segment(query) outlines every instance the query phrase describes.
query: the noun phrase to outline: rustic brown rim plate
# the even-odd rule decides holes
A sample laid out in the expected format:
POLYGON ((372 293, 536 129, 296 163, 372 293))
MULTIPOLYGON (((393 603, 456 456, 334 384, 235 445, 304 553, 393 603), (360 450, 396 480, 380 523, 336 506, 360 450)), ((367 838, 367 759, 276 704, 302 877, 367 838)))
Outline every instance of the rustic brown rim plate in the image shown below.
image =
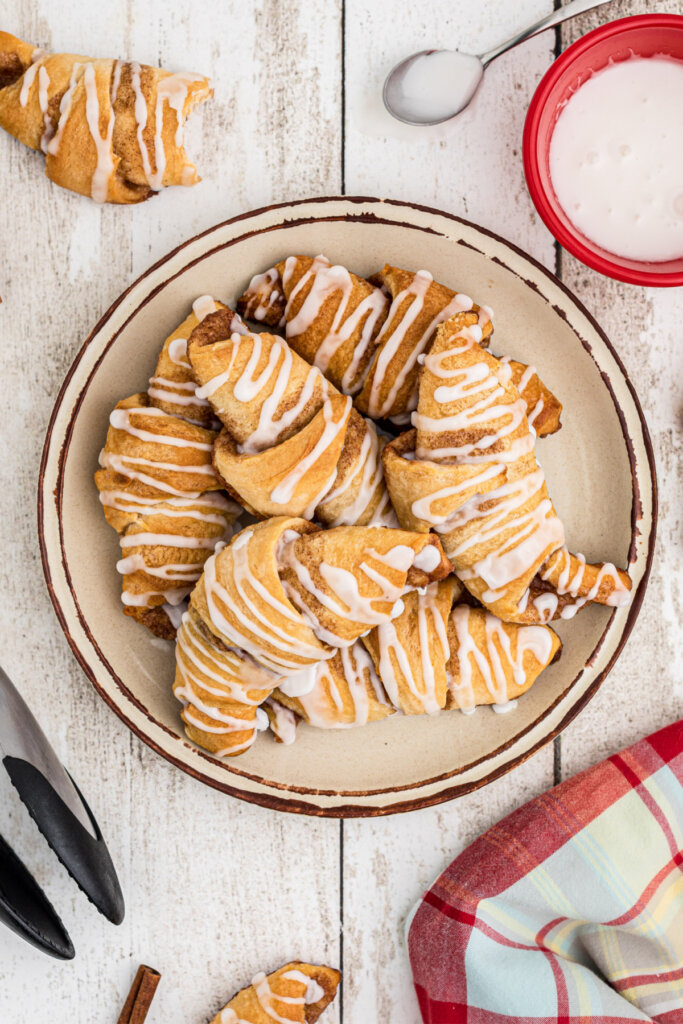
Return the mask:
POLYGON ((656 478, 651 444, 639 401, 615 350, 580 302, 540 264, 496 235, 453 216, 417 205, 360 197, 311 199, 262 209, 231 219, 184 243, 144 273, 107 311, 84 343, 63 383, 48 428, 40 470, 38 514, 41 555, 49 592, 63 630, 81 666, 103 699, 141 739, 172 763, 203 782, 239 798, 281 810, 337 817, 372 816, 424 807, 467 793, 501 776, 557 735, 594 695, 621 652, 641 606, 653 554, 656 514, 656 478), (430 270, 436 278, 495 308, 496 332, 492 349, 534 364, 565 405, 562 431, 539 442, 539 456, 572 547, 590 557, 629 565, 635 587, 629 608, 589 608, 558 627, 565 643, 563 655, 506 716, 482 708, 471 718, 457 714, 388 720, 362 729, 327 732, 301 726, 296 744, 285 748, 264 736, 241 758, 220 761, 186 739, 171 688, 173 649, 120 614, 117 539, 103 519, 92 481, 110 410, 119 398, 146 387, 162 340, 185 315, 193 298, 207 292, 232 302, 253 274, 288 254, 321 252, 364 275, 386 262, 430 270))

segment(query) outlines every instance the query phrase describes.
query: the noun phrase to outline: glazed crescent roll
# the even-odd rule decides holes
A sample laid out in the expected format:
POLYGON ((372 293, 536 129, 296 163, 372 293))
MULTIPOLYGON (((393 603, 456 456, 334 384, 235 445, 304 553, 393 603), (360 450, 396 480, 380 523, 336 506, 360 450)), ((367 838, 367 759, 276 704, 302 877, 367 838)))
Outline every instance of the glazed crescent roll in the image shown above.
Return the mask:
POLYGON ((184 124, 189 113, 212 94, 208 78, 186 72, 174 73, 133 62, 89 58, 67 53, 51 54, 0 31, 0 126, 20 141, 45 155, 46 176, 57 184, 102 203, 137 203, 168 185, 193 185, 200 180, 184 149, 184 124))
POLYGON ((234 314, 224 309, 206 318, 190 335, 188 354, 194 375, 200 386, 196 394, 207 400, 225 427, 215 444, 214 465, 229 489, 252 512, 265 517, 284 514, 316 519, 326 525, 397 525, 384 482, 380 456, 383 444, 373 424, 353 410, 350 399, 337 392, 316 367, 310 366, 281 339, 269 334, 235 333, 232 329, 234 314))
POLYGON ((253 978, 251 985, 237 993, 230 1001, 212 1020, 210 1024, 271 1024, 275 1022, 299 1024, 314 1024, 335 997, 341 977, 339 971, 325 966, 318 966, 296 961, 287 964, 268 976, 261 972, 253 978))
MULTIPOLYGON (((375 626, 402 614, 404 592, 445 576, 451 569, 436 538, 387 528, 342 527, 325 531, 306 520, 278 516, 244 529, 224 548, 208 558, 177 637, 175 692, 183 704, 182 716, 192 740, 221 755, 239 754, 251 745, 256 731, 267 724, 266 716, 256 711, 277 686, 290 697, 305 695, 314 686, 321 662, 329 660, 375 626)), ((342 656, 342 666, 353 660, 342 656)))
POLYGON ((210 460, 215 433, 150 406, 148 395, 141 393, 119 402, 110 417, 110 424, 95 480, 106 519, 119 535, 122 556, 116 567, 122 575, 124 613, 145 624, 156 634, 172 640, 181 615, 175 609, 188 595, 201 575, 205 561, 219 543, 227 541, 240 508, 223 494, 210 460))
MULTIPOLYGON (((196 396, 197 385, 187 354, 188 341, 192 332, 208 315, 226 307, 207 294, 195 299, 190 313, 174 331, 165 339, 159 356, 154 374, 150 379, 147 393, 150 405, 170 414, 201 426, 214 429, 218 426, 210 404, 207 400, 196 396)), ((230 333, 246 333, 246 328, 237 314, 232 313, 230 320, 230 333)))
POLYGON ((504 356, 499 359, 498 377, 503 382, 511 381, 517 389, 526 406, 529 425, 533 428, 537 436, 546 436, 559 430, 562 405, 556 397, 539 377, 535 368, 504 356))
POLYGON ((446 667, 449 659, 448 622, 453 604, 462 592, 462 587, 454 576, 426 587, 422 592, 413 592, 405 596, 403 613, 392 621, 379 625, 362 640, 372 657, 378 675, 392 705, 405 714, 436 714, 445 706, 448 684, 446 667))
POLYGON ((529 689, 543 669, 557 657, 561 648, 560 637, 547 625, 521 625, 504 622, 484 609, 461 604, 452 609, 448 622, 448 635, 450 655, 446 668, 448 678, 446 708, 457 708, 466 713, 474 711, 479 705, 491 705, 497 710, 507 710, 515 700, 529 689))
POLYGON ((529 626, 505 623, 484 610, 460 602, 463 586, 452 576, 405 595, 403 611, 397 617, 372 629, 366 636, 316 668, 313 687, 305 694, 294 698, 277 688, 272 698, 315 728, 346 728, 382 719, 397 712, 410 715, 435 714, 444 709, 458 708, 468 714, 480 705, 491 705, 497 710, 505 710, 534 683, 540 673, 556 658, 562 646, 559 637, 546 625, 529 626))
POLYGON ((265 273, 253 278, 247 290, 238 302, 238 312, 247 318, 263 322, 273 327, 284 326, 286 339, 293 350, 309 363, 316 366, 344 394, 354 395, 361 389, 375 350, 376 338, 389 310, 389 299, 384 291, 338 265, 332 265, 324 255, 313 258, 304 256, 290 256, 265 273))
POLYGON ((408 422, 410 412, 417 406, 419 366, 418 359, 431 346, 436 328, 454 314, 467 310, 476 315, 484 339, 492 332, 491 311, 475 304, 469 296, 456 292, 435 281, 426 269, 414 272, 387 265, 372 279, 389 292, 392 302, 385 321, 377 339, 377 351, 356 404, 361 412, 366 412, 373 418, 392 418, 400 422, 408 422))
MULTIPOLYGON (((237 304, 238 312, 245 317, 285 332, 289 346, 310 364, 316 365, 342 393, 358 397, 358 408, 375 416, 405 416, 415 405, 420 353, 430 346, 434 326, 457 308, 479 309, 468 299, 437 283, 430 284, 431 277, 424 272, 417 274, 388 266, 369 281, 338 265, 332 265, 326 257, 290 256, 263 273, 254 276, 237 304), (378 396, 383 387, 388 392, 399 379, 400 408, 382 409, 378 396), (433 328, 424 335, 423 327, 429 327, 435 317, 433 328), (371 381, 364 387, 372 366, 371 381)), ((561 405, 532 368, 513 360, 502 360, 502 372, 517 385, 528 406, 530 419, 539 436, 559 430, 561 405)), ((484 343, 491 330, 490 318, 486 323, 484 343)), ((489 310, 481 313, 482 323, 491 315, 489 310)))
POLYGON ((415 435, 404 435, 386 449, 384 461, 389 490, 400 521, 414 529, 436 530, 443 539, 444 547, 465 587, 487 608, 506 622, 544 622, 557 615, 568 617, 589 600, 613 605, 627 602, 631 584, 628 575, 607 564, 564 575, 556 561, 565 546, 564 530, 548 494, 544 474, 535 457, 535 432, 529 427, 525 404, 492 355, 480 347, 481 329, 474 313, 462 313, 440 326, 421 373, 418 408, 413 417, 415 435), (547 582, 537 577, 548 566, 547 582))
POLYGON ((173 693, 183 706, 181 713, 188 738, 219 756, 233 756, 247 750, 255 740, 257 732, 267 728, 268 719, 260 707, 270 694, 278 679, 277 675, 257 662, 243 651, 237 652, 226 645, 209 630, 193 606, 183 614, 176 641, 176 670, 173 693))
POLYGON ((315 671, 311 689, 295 698, 279 689, 274 690, 273 700, 293 712, 312 727, 340 729, 365 725, 369 722, 380 720, 395 713, 397 708, 391 703, 377 674, 372 659, 360 639, 349 647, 338 650, 331 659, 319 663, 315 671))

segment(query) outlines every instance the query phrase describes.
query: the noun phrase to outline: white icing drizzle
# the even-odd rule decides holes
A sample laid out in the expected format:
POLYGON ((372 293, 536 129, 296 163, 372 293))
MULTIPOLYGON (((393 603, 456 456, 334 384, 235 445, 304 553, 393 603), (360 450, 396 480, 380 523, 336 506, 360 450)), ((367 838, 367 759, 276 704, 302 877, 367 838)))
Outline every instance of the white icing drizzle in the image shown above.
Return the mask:
POLYGON ((41 67, 43 58, 40 58, 32 63, 23 75, 22 84, 19 96, 19 102, 22 108, 27 106, 31 89, 41 67))
POLYGON ((412 347, 395 376, 393 383, 384 399, 380 401, 380 391, 387 375, 389 366, 397 354, 409 331, 422 310, 427 292, 434 278, 428 271, 420 270, 414 276, 408 287, 400 291, 393 301, 377 340, 379 351, 372 370, 373 376, 368 406, 370 417, 381 418, 388 415, 409 373, 413 370, 418 358, 425 350, 437 326, 456 313, 472 309, 473 302, 469 296, 458 294, 434 317, 412 347), (397 324, 393 324, 398 311, 407 299, 410 300, 397 324))
POLYGON ((297 671, 310 662, 315 662, 333 655, 315 646, 306 644, 291 631, 274 623, 270 608, 293 624, 300 624, 300 617, 291 606, 274 595, 256 578, 249 565, 248 546, 254 530, 246 529, 233 540, 231 547, 233 558, 233 582, 241 603, 233 600, 227 591, 219 582, 216 575, 216 556, 211 556, 205 564, 204 583, 207 605, 213 626, 228 645, 242 649, 252 654, 265 666, 280 674, 285 670, 297 671), (229 622, 218 606, 218 600, 226 607, 237 622, 229 622), (264 644, 276 651, 264 650, 264 644))
MULTIPOLYGON (((466 432, 483 425, 498 423, 497 427, 488 434, 470 443, 436 449, 416 449, 416 456, 422 459, 465 460, 474 453, 484 452, 514 433, 526 418, 526 403, 520 398, 512 402, 506 401, 507 394, 497 375, 484 359, 469 366, 456 365, 449 369, 445 367, 445 361, 455 359, 481 340, 481 331, 477 324, 463 328, 452 340, 452 347, 440 353, 430 353, 425 360, 425 367, 433 375, 449 381, 448 385, 438 386, 434 391, 434 399, 439 404, 470 400, 475 396, 482 396, 479 400, 450 415, 433 417, 416 412, 412 416, 412 424, 420 431, 441 433, 466 432)), ((495 453, 496 461, 512 462, 510 450, 495 453)), ((514 456, 518 458, 518 449, 513 449, 514 456)), ((530 438, 533 448, 533 434, 530 438)))
POLYGON ((441 561, 441 555, 436 545, 431 544, 424 547, 415 557, 412 564, 414 568, 429 573, 434 571, 441 561))
POLYGON ((41 65, 38 78, 39 86, 39 105, 43 115, 44 129, 40 142, 40 148, 43 153, 47 153, 47 147, 52 136, 53 132, 53 124, 48 112, 49 96, 49 85, 50 81, 48 73, 45 67, 41 65))
POLYGON ((44 63, 48 56, 44 51, 35 51, 32 59, 32 63, 23 75, 22 84, 19 96, 19 103, 23 109, 27 106, 32 88, 37 78, 38 90, 38 103, 43 116, 44 128, 39 145, 43 153, 47 153, 47 147, 53 133, 52 121, 48 113, 50 77, 44 63))
POLYGON ((270 721, 270 729, 279 741, 284 745, 290 745, 296 740, 296 732, 298 719, 295 713, 291 710, 272 698, 267 698, 265 703, 270 710, 273 717, 270 721))
MULTIPOLYGON (((385 574, 366 561, 361 562, 360 569, 365 576, 379 587, 380 592, 368 595, 362 591, 362 581, 351 571, 321 560, 318 570, 330 593, 317 586, 309 570, 294 554, 294 540, 285 540, 280 551, 280 564, 293 570, 303 589, 334 615, 342 619, 365 623, 370 627, 381 623, 400 614, 404 606, 401 599, 405 578, 399 583, 394 582, 385 574), (391 605, 390 610, 379 610, 374 606, 379 603, 391 605)), ((338 647, 348 646, 352 641, 346 641, 328 632, 299 591, 283 580, 285 591, 290 600, 306 615, 319 638, 338 647)), ((388 553, 381 555, 371 549, 364 549, 368 559, 405 574, 415 558, 414 549, 397 543, 388 553)))
MULTIPOLYGON (((247 720, 218 713, 214 707, 202 706, 195 697, 196 709, 210 717, 221 724, 210 725, 203 721, 196 718, 192 711, 192 705, 185 706, 183 711, 186 721, 202 732, 215 735, 228 735, 234 733, 249 732, 247 739, 239 744, 231 743, 226 747, 214 752, 217 757, 233 755, 244 752, 252 746, 258 731, 265 731, 268 727, 268 722, 266 714, 261 708, 257 708, 254 720, 247 720), (209 715, 209 711, 214 712, 213 716, 209 715)), ((182 687, 176 687, 175 693, 178 698, 182 700, 182 687)))
MULTIPOLYGON (((96 164, 91 183, 91 198, 99 204, 107 201, 109 182, 115 169, 112 145, 114 123, 113 96, 110 105, 105 136, 100 135, 100 106, 97 89, 97 82, 94 64, 87 62, 82 76, 86 95, 86 118, 91 137, 96 149, 96 164)), ((116 85, 118 85, 119 65, 117 61, 116 66, 116 85)))
POLYGON ((585 603, 595 600, 599 592, 602 581, 609 578, 613 589, 605 600, 605 605, 618 607, 628 604, 630 600, 630 592, 623 583, 615 566, 611 563, 605 563, 599 568, 595 583, 583 595, 582 590, 586 564, 585 556, 579 553, 574 556, 578 564, 575 574, 571 578, 572 558, 567 548, 563 547, 553 558, 552 565, 539 573, 542 580, 549 580, 557 571, 557 560, 562 559, 558 578, 554 584, 554 589, 558 595, 568 595, 577 600, 573 613, 564 614, 568 606, 561 611, 561 617, 570 618, 585 603))
POLYGON ((170 361, 177 365, 191 370, 191 365, 187 357, 187 351, 188 339, 182 338, 175 338, 170 341, 168 345, 167 351, 170 361))
POLYGON ((173 405, 184 407, 192 406, 196 407, 209 408, 211 403, 203 399, 196 397, 196 384, 191 381, 183 382, 175 381, 161 377, 155 376, 149 379, 148 397, 173 405), (177 394, 184 391, 188 394, 177 394))
POLYGON ((48 143, 46 153, 52 156, 57 156, 64 129, 70 113, 74 91, 78 82, 80 70, 82 65, 76 61, 73 66, 69 85, 60 102, 59 113, 59 117, 56 131, 52 139, 48 143))
MULTIPOLYGON (((349 311, 348 307, 354 288, 352 277, 347 269, 339 265, 332 266, 326 257, 319 255, 312 262, 308 270, 303 274, 290 294, 285 310, 286 332, 287 339, 294 339, 308 331, 319 316, 323 306, 330 297, 339 294, 339 301, 328 332, 322 340, 315 354, 314 364, 325 374, 336 353, 351 337, 362 323, 361 333, 341 382, 341 388, 344 393, 355 394, 363 384, 363 379, 356 380, 361 362, 369 347, 377 322, 386 309, 387 301, 381 289, 375 289, 362 299, 354 311, 349 311), (295 316, 292 312, 295 301, 311 281, 311 287, 295 316)), ((285 263, 286 280, 290 278, 299 261, 297 256, 290 256, 285 263)))
MULTIPOLYGON (((122 602, 148 606, 157 603, 158 597, 165 597, 170 603, 174 603, 171 593, 163 584, 171 585, 173 592, 177 583, 193 584, 200 578, 206 556, 215 550, 217 544, 225 544, 232 532, 232 527, 226 518, 215 516, 208 516, 200 514, 202 520, 213 525, 212 520, 222 526, 220 533, 209 536, 192 536, 144 531, 128 533, 120 537, 120 545, 123 553, 130 548, 147 548, 162 547, 203 552, 199 559, 189 562, 166 562, 161 565, 149 565, 142 550, 120 558, 116 566, 118 572, 125 576, 138 572, 161 581, 159 590, 145 592, 143 601, 139 600, 140 596, 124 589, 122 596, 122 602)), ((162 517, 166 516, 166 509, 162 506, 150 509, 150 514, 162 517)), ((182 510, 172 510, 171 515, 186 518, 182 510)), ((225 503, 229 509, 231 503, 225 503)))
MULTIPOLYGON (((270 500, 275 503, 285 505, 290 502, 298 485, 307 472, 319 461, 330 446, 334 444, 341 431, 346 428, 351 407, 351 400, 348 396, 338 421, 334 419, 332 403, 327 399, 322 408, 325 426, 318 441, 310 450, 271 491, 270 500)), ((335 463, 329 477, 304 513, 304 518, 309 518, 317 506, 333 485, 337 472, 335 463)))
POLYGON ((447 509, 441 513, 434 512, 433 507, 439 501, 456 496, 458 494, 484 484, 490 479, 495 478, 502 470, 503 466, 496 463, 487 463, 480 472, 463 480, 458 484, 446 487, 413 501, 411 511, 415 517, 428 523, 439 533, 449 533, 457 523, 463 509, 459 509, 454 513, 447 509))
POLYGON ((200 323, 209 315, 217 311, 218 307, 213 297, 209 293, 198 297, 193 303, 191 307, 196 318, 200 323))
MULTIPOLYGON (((299 971, 291 970, 281 976, 299 982, 305 986, 302 996, 290 997, 280 995, 272 990, 265 974, 261 972, 252 979, 252 986, 255 992, 259 1003, 266 1015, 279 1024, 292 1024, 292 1017, 282 1017, 274 1007, 274 1003, 278 1002, 285 1005, 300 1006, 312 1005, 324 997, 324 991, 316 981, 299 971)), ((235 1021, 228 1018, 220 1024, 240 1024, 235 1015, 235 1021)))
POLYGON ((152 170, 149 150, 144 135, 149 119, 148 105, 141 86, 141 66, 136 62, 130 63, 131 85, 135 98, 134 110, 137 126, 137 140, 145 177, 151 189, 158 192, 163 186, 163 179, 167 162, 163 136, 164 103, 175 112, 177 125, 174 140, 176 147, 183 146, 184 118, 184 108, 190 85, 195 82, 202 81, 202 77, 184 72, 167 75, 156 82, 156 96, 154 106, 154 123, 153 150, 156 170, 152 170))
POLYGON ((298 696, 299 701, 309 724, 317 728, 345 729, 367 724, 370 712, 370 696, 368 690, 370 686, 378 703, 388 706, 382 684, 375 670, 372 659, 362 643, 356 642, 350 647, 341 649, 339 653, 344 677, 352 703, 353 717, 352 722, 340 722, 336 713, 330 714, 327 692, 338 712, 344 711, 344 702, 333 677, 333 665, 329 662, 322 662, 314 667, 314 680, 310 690, 298 696))
POLYGON ((202 492, 177 489, 166 481, 134 468, 140 465, 158 470, 197 475, 205 475, 215 479, 213 468, 210 464, 200 465, 182 465, 151 459, 107 452, 105 448, 100 454, 99 463, 102 468, 109 468, 120 474, 161 491, 179 497, 199 497, 202 492))
POLYGON ((427 714, 437 714, 442 708, 436 693, 436 676, 433 662, 447 662, 449 658, 449 648, 446 626, 436 603, 438 584, 430 584, 422 592, 418 591, 416 596, 420 663, 420 678, 416 678, 404 640, 408 640, 405 632, 399 633, 395 622, 384 623, 377 628, 377 636, 380 660, 379 675, 391 703, 399 709, 402 705, 400 680, 396 673, 396 665, 411 694, 427 714), (430 646, 430 636, 438 648, 433 652, 430 646))
POLYGON ((161 596, 165 598, 166 603, 173 605, 179 604, 187 598, 193 588, 191 586, 184 588, 176 588, 166 591, 151 591, 143 593, 134 593, 127 591, 123 591, 121 600, 125 606, 148 607, 152 605, 155 599, 161 596))
POLYGON ((496 616, 485 613, 485 633, 486 643, 484 651, 478 647, 470 631, 469 619, 472 610, 467 605, 459 605, 452 610, 450 620, 454 627, 457 639, 457 648, 450 653, 457 666, 457 682, 453 675, 449 681, 449 688, 458 707, 465 712, 474 710, 475 704, 474 681, 474 667, 480 672, 494 704, 505 706, 509 703, 507 688, 507 674, 511 674, 516 685, 521 686, 525 681, 524 656, 530 652, 541 667, 546 665, 551 655, 553 642, 551 631, 543 626, 529 626, 519 627, 515 630, 516 648, 513 656, 511 637, 506 632, 503 624, 496 616))
POLYGON ((251 351, 243 371, 234 383, 233 394, 236 401, 244 403, 252 401, 272 383, 272 389, 261 405, 258 424, 247 441, 237 447, 240 452, 254 454, 273 446, 281 436, 301 414, 313 395, 316 385, 320 386, 323 398, 327 398, 328 388, 325 379, 316 367, 311 367, 302 386, 298 400, 278 417, 276 415, 289 383, 294 362, 292 352, 287 344, 280 339, 273 338, 265 367, 256 375, 263 350, 263 342, 260 335, 249 333, 242 335, 236 333, 231 336, 232 350, 226 369, 205 383, 196 393, 203 398, 209 398, 230 379, 234 362, 240 346, 245 343, 251 345, 251 351))
POLYGON ((196 626, 190 614, 186 612, 182 616, 177 639, 176 662, 186 688, 191 691, 198 687, 216 697, 232 700, 250 706, 257 706, 261 703, 263 692, 272 690, 278 681, 278 676, 261 665, 245 652, 240 650, 218 648, 210 642, 196 626))
POLYGON ((187 609, 187 603, 184 601, 177 605, 174 605, 169 602, 162 605, 162 609, 166 614, 173 628, 177 630, 179 629, 182 621, 182 618, 187 609))
MULTIPOLYGON (((327 494, 322 505, 328 504, 346 494, 356 480, 359 474, 362 474, 359 489, 353 501, 341 511, 328 525, 332 527, 357 524, 365 511, 374 499, 377 489, 383 480, 383 469, 381 461, 381 453, 378 435, 372 421, 366 419, 367 429, 364 435, 359 454, 352 472, 348 474, 342 484, 327 494)), ((366 525, 399 525, 392 507, 388 509, 390 496, 385 492, 381 503, 375 511, 371 521, 366 525)))
MULTIPOLYGON (((169 415, 162 410, 152 407, 115 408, 110 415, 110 425, 116 429, 121 430, 145 442, 153 443, 181 448, 188 448, 203 452, 211 453, 213 449, 213 444, 209 442, 204 442, 162 433, 155 433, 140 427, 135 427, 131 422, 131 417, 135 415, 163 418, 167 420, 169 415)), ((195 470, 200 467, 190 467, 195 470)))

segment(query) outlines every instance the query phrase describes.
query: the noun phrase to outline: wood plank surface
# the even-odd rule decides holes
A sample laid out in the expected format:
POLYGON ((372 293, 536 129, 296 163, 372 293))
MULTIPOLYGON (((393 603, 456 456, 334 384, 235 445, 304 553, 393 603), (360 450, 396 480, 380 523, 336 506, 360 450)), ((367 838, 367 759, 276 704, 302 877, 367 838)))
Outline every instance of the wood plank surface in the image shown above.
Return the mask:
POLYGON ((683 292, 633 288, 603 279, 559 250, 537 216, 524 186, 520 136, 528 100, 557 51, 601 21, 654 9, 683 13, 683 1, 620 0, 562 29, 536 38, 492 64, 470 111, 445 129, 414 132, 385 117, 378 99, 382 76, 400 57, 427 46, 453 46, 478 53, 552 8, 552 0, 434 0, 427 6, 400 0, 114 0, 104 8, 87 0, 4 0, 1 28, 53 49, 132 58, 211 74, 216 93, 189 131, 204 183, 192 190, 169 190, 140 207, 102 208, 54 187, 43 176, 41 159, 5 135, 0 136, 0 216, 4 243, 0 263, 0 337, 6 357, 0 433, 4 443, 0 501, 3 665, 25 694, 65 762, 81 784, 108 839, 127 896, 128 917, 118 930, 104 922, 49 854, 6 779, 1 778, 2 832, 33 871, 66 922, 78 952, 73 964, 52 962, 0 928, 0 1022, 29 1024, 48 1015, 52 1024, 113 1024, 140 960, 163 971, 149 1024, 201 1024, 257 970, 297 956, 344 966, 344 995, 323 1017, 326 1024, 419 1024, 402 937, 405 915, 437 873, 484 828, 543 789, 680 715, 683 687, 681 655, 681 489, 678 393, 683 292), (466 217, 510 239, 561 276, 602 324, 628 369, 645 410, 656 452, 660 490, 658 546, 648 595, 626 650, 595 698, 557 742, 493 785, 451 804, 397 817, 340 823, 277 814, 210 791, 170 766, 134 738, 92 691, 62 637, 43 583, 35 526, 37 474, 44 430, 63 377, 91 325, 137 275, 179 242, 227 217, 274 201, 342 192, 415 200, 466 217))

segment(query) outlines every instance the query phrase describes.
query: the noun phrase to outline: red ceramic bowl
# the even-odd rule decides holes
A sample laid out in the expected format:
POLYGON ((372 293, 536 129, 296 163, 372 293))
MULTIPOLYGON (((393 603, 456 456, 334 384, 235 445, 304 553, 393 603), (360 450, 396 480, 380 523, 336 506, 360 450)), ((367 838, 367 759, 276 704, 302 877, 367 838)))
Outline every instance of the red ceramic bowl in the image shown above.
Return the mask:
POLYGON ((562 108, 573 93, 595 72, 603 68, 611 61, 625 60, 634 55, 645 57, 663 54, 683 60, 683 15, 654 14, 623 18, 604 25, 580 38, 555 61, 541 81, 531 101, 524 126, 523 145, 524 170, 530 195, 543 221, 561 245, 588 266, 607 276, 629 283, 647 286, 683 286, 683 258, 660 263, 642 262, 616 256, 587 239, 566 216, 554 192, 549 171, 549 153, 551 136, 562 108))

